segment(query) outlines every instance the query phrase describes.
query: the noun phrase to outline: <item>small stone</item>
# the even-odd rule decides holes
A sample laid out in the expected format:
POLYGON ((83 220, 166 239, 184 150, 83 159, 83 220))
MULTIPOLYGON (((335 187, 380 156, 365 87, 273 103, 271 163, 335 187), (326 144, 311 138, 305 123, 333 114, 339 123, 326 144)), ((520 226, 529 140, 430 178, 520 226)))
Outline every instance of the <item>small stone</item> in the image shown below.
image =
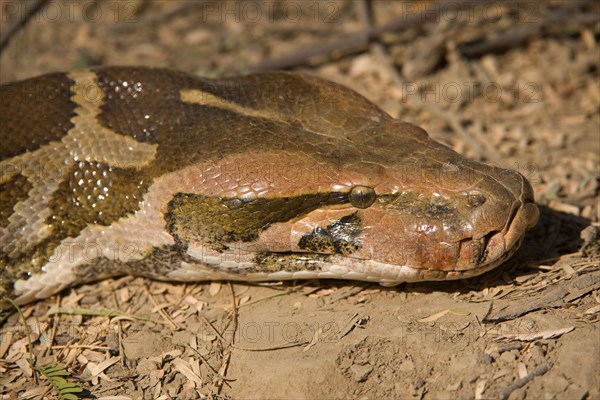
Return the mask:
POLYGON ((489 355, 492 361, 492 362, 496 360, 500 357, 500 353, 498 351, 494 351, 489 354, 489 355))
POLYGON ((545 356, 545 351, 539 346, 535 345, 530 348, 531 359, 535 362, 536 365, 541 365, 547 362, 545 356))
POLYGON ((477 361, 484 364, 491 364, 493 361, 492 355, 481 352, 479 352, 475 355, 477 356, 477 361))
POLYGON ((362 382, 366 381, 370 373, 372 372, 373 368, 369 365, 358 365, 354 364, 350 369, 354 374, 354 378, 356 382, 362 382))
POLYGON ((506 363, 513 363, 516 361, 517 357, 514 351, 507 351, 509 352, 505 352, 500 355, 499 360, 506 363))

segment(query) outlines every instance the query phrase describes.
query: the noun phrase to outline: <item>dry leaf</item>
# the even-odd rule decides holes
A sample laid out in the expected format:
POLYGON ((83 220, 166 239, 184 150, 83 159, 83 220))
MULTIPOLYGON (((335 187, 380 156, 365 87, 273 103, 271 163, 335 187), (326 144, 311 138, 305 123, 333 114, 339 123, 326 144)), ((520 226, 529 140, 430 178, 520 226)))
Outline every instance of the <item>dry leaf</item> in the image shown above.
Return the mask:
POLYGON ((220 291, 221 287, 222 286, 220 282, 211 282, 209 286, 209 294, 213 297, 217 295, 220 291))
POLYGON ((121 303, 127 303, 131 297, 131 294, 128 287, 125 286, 118 291, 119 298, 121 303))
POLYGON ((448 309, 445 310, 424 318, 417 321, 420 322, 431 322, 436 320, 440 318, 449 313, 455 315, 463 316, 467 316, 470 315, 470 312, 458 310, 448 309))
POLYGON ((42 396, 48 392, 49 388, 46 386, 42 386, 35 388, 27 391, 21 394, 20 394, 19 398, 26 399, 43 398, 42 396))
POLYGON ((528 374, 527 369, 524 363, 520 362, 519 362, 517 366, 517 372, 520 379, 521 379, 527 376, 528 374))
POLYGON ((483 392, 485 391, 487 382, 487 379, 483 379, 478 381, 475 388, 475 398, 476 400, 480 400, 483 399, 483 392))
POLYGON ((15 363, 24 373, 27 377, 31 377, 33 373, 28 359, 24 358, 19 358, 15 363))
POLYGON ((563 264, 562 266, 561 264, 561 268, 566 272, 568 277, 569 277, 576 274, 576 272, 571 266, 567 264, 563 264))
POLYGON ((418 320, 418 322, 429 322, 434 321, 442 317, 448 313, 451 310, 447 309, 443 311, 442 311, 424 318, 418 320))
POLYGON ((0 358, 3 358, 6 353, 8 350, 12 342, 13 332, 8 331, 8 332, 0 337, 0 358))
POLYGON ((503 335, 495 339, 498 340, 507 339, 523 341, 532 341, 540 339, 549 339, 558 337, 575 329, 575 326, 554 330, 550 330, 532 333, 521 334, 507 335, 503 335))
POLYGON ((98 364, 90 363, 89 362, 86 368, 90 373, 92 377, 98 375, 108 368, 120 360, 119 356, 114 356, 98 364))
POLYGON ((189 363, 180 358, 175 358, 172 362, 174 366, 175 370, 176 370, 182 374, 190 381, 195 383, 198 387, 202 387, 203 385, 201 378, 194 373, 189 363))
POLYGON ((338 289, 330 288, 323 288, 325 289, 320 289, 315 292, 308 295, 309 298, 313 298, 325 296, 330 294, 336 291, 338 289))
POLYGON ((204 342, 211 342, 217 339, 217 337, 215 334, 205 333, 203 332, 197 335, 198 339, 199 339, 204 342))
POLYGON ((322 333, 322 328, 318 328, 320 329, 316 330, 312 338, 310 343, 303 349, 303 352, 306 352, 318 342, 319 338, 322 333))
POLYGON ((164 309, 172 305, 171 303, 161 303, 159 304, 158 304, 154 307, 153 307, 152 311, 153 313, 159 311, 159 310, 164 309))
POLYGON ((593 307, 592 307, 588 309, 583 313, 587 315, 594 314, 600 312, 600 305, 598 305, 593 307))

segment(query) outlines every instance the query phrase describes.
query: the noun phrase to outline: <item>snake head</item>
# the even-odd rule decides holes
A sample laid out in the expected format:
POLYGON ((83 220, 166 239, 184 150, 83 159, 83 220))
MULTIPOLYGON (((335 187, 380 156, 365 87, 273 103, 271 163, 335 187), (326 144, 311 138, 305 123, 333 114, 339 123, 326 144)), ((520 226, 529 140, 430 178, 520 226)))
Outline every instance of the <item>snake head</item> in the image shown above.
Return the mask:
POLYGON ((369 207, 357 210, 363 229, 359 239, 363 247, 353 255, 370 259, 372 264, 386 271, 384 279, 393 283, 404 280, 442 280, 463 278, 480 274, 497 266, 509 258, 519 247, 526 231, 538 222, 539 211, 534 201, 533 189, 525 177, 518 172, 469 160, 444 145, 433 140, 420 128, 395 121, 387 134, 371 135, 369 146, 379 149, 367 162, 362 161, 350 167, 349 176, 356 176, 362 192, 368 187, 373 187, 372 201, 369 207), (394 164, 385 165, 381 160, 396 160, 394 164))

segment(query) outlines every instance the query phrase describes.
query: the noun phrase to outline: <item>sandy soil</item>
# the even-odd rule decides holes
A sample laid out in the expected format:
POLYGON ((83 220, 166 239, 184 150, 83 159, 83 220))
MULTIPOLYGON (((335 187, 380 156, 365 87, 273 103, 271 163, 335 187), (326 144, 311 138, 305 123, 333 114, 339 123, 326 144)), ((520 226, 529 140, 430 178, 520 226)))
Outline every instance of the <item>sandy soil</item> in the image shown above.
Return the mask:
MULTIPOLYGON (((491 398, 600 399, 600 166, 599 8, 596 2, 472 2, 466 13, 433 2, 372 2, 372 26, 405 20, 426 4, 438 13, 407 28, 386 32, 370 43, 359 41, 317 55, 301 63, 288 56, 350 38, 368 28, 370 13, 363 2, 272 2, 112 1, 48 2, 21 29, 16 29, 0 55, 0 83, 49 72, 102 64, 166 66, 206 76, 229 75, 280 57, 298 67, 354 88, 394 116, 423 126, 432 136, 468 156, 522 171, 533 183, 543 216, 515 257, 496 270, 468 281, 428 284, 405 284, 395 288, 351 282, 328 281, 262 285, 219 283, 175 284, 125 277, 87 285, 24 308, 37 366, 57 361, 70 373, 64 378, 84 388, 89 397, 108 399, 183 399, 206 398, 261 399, 491 398), (48 316, 48 308, 55 306, 118 310, 120 314, 48 316)), ((44 377, 33 373, 27 359, 27 338, 16 314, 0 330, 0 390, 3 399, 59 399, 44 377)), ((19 1, 2 1, 0 34, 6 36, 29 5, 19 1)))

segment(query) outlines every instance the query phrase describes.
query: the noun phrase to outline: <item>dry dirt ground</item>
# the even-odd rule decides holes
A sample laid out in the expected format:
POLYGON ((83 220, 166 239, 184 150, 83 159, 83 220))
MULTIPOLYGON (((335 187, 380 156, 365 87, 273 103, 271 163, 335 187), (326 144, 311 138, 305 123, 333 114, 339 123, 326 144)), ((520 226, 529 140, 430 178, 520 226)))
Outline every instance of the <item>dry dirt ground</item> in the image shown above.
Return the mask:
MULTIPOLYGON (((600 316, 599 165, 600 159, 599 2, 591 1, 498 2, 474 0, 461 10, 461 2, 302 2, 130 1, 24 2, 7 0, 0 2, 2 43, 0 82, 6 82, 48 72, 102 64, 166 66, 210 77, 272 67, 309 71, 355 89, 394 116, 421 126, 436 138, 469 157, 519 170, 531 180, 542 212, 539 224, 528 234, 522 250, 502 267, 475 279, 450 283, 404 284, 394 288, 351 282, 327 281, 261 285, 226 283, 171 284, 127 276, 84 286, 23 308, 31 333, 35 366, 58 362, 69 373, 63 378, 86 389, 80 396, 105 399, 189 399, 200 398, 271 399, 483 398, 600 399, 600 316), (56 306, 81 309, 73 314, 47 315, 47 310, 56 306), (25 23, 27 11, 35 2, 42 5, 25 23), (427 7, 428 19, 417 16, 427 7)), ((28 361, 27 338, 17 315, 13 315, 0 330, 0 391, 3 399, 55 399, 59 396, 42 375, 33 372, 28 361)))

